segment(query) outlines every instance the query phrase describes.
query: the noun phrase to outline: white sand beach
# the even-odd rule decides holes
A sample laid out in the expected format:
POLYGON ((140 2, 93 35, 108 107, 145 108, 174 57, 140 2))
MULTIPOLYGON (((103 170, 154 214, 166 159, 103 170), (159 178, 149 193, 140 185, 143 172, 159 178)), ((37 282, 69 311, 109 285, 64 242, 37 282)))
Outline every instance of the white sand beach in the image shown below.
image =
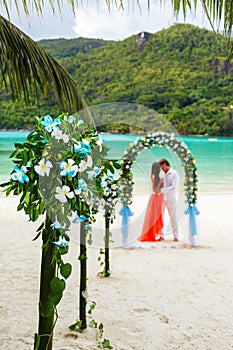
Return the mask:
MULTIPOLYGON (((194 248, 187 247, 182 240, 178 243, 168 240, 154 244, 140 244, 131 249, 119 247, 111 249, 111 278, 101 278, 96 275, 102 270, 98 262, 99 248, 88 248, 88 284, 89 302, 96 301, 96 306, 92 316, 98 323, 102 322, 104 326, 104 338, 109 339, 114 350, 168 350, 173 349, 224 350, 233 349, 233 239, 232 218, 233 194, 202 194, 198 197, 200 245, 194 248)), ((1 239, 0 270, 0 350, 33 350, 34 335, 37 331, 41 240, 32 241, 40 222, 29 223, 24 213, 16 211, 17 199, 0 197, 0 235, 1 239)), ((73 264, 73 273, 67 281, 67 286, 63 298, 58 306, 59 316, 54 335, 54 350, 98 350, 97 331, 89 326, 84 332, 70 331, 68 327, 78 319, 79 267, 78 257, 79 245, 72 236, 69 254, 64 258, 73 264)), ((140 210, 142 204, 141 197, 135 199, 134 211, 140 210)), ((138 236, 140 232, 139 228, 134 237, 138 236)))

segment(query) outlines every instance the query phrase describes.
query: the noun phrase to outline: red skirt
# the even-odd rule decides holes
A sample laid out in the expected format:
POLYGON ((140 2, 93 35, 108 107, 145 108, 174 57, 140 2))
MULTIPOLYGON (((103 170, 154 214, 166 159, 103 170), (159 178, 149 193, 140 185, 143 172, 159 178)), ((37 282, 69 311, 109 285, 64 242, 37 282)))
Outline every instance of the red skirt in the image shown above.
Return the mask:
POLYGON ((162 235, 163 221, 162 215, 163 209, 163 195, 160 193, 155 193, 151 195, 148 205, 143 225, 142 232, 141 236, 138 239, 138 241, 145 242, 145 241, 152 242, 159 241, 162 235))

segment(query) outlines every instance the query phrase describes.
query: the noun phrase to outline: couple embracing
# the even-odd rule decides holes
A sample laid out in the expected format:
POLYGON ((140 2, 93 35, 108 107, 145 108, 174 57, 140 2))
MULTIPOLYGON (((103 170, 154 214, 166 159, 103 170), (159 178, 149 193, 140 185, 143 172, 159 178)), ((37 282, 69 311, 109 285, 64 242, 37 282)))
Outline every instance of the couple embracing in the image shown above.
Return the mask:
POLYGON ((153 192, 150 198, 147 209, 144 221, 141 236, 137 239, 142 242, 151 242, 160 241, 164 240, 164 220, 163 220, 165 209, 166 207, 168 212, 171 223, 173 238, 174 242, 178 242, 178 226, 176 214, 176 188, 178 181, 178 175, 177 171, 173 169, 170 165, 169 161, 165 159, 161 159, 160 161, 152 164, 151 176, 152 188, 153 192))

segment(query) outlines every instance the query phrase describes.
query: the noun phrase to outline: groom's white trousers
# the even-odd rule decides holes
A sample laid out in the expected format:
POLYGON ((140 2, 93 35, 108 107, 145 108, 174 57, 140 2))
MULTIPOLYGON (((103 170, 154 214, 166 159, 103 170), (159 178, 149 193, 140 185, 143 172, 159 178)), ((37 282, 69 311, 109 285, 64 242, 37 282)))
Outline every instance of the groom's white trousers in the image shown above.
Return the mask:
POLYGON ((167 208, 171 224, 172 231, 173 235, 174 238, 178 238, 178 226, 176 210, 177 201, 176 200, 176 194, 174 193, 164 193, 164 198, 163 196, 164 204, 163 213, 165 210, 165 208, 167 208))

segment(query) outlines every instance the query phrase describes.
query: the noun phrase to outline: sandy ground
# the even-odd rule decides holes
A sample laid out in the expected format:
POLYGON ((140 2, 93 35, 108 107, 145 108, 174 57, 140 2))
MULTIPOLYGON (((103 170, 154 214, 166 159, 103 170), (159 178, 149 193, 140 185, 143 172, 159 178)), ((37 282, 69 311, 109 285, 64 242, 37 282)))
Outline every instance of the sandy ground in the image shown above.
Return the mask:
MULTIPOLYGON (((201 213, 198 218, 198 224, 200 236, 198 247, 190 248, 185 245, 185 232, 181 233, 181 241, 174 244, 168 235, 165 242, 153 244, 136 244, 134 240, 140 233, 143 215, 133 218, 130 236, 133 249, 125 249, 116 242, 111 250, 111 278, 101 278, 96 275, 102 269, 98 261, 100 241, 95 241, 94 247, 88 249, 88 303, 95 301, 97 305, 93 313, 93 319, 104 324, 104 338, 109 339, 114 350, 167 350, 173 349, 224 350, 233 349, 233 239, 232 218, 233 194, 200 194, 198 206, 201 213)), ((1 242, 0 269, 0 350, 33 349, 34 335, 37 331, 38 315, 38 303, 41 244, 40 239, 33 242, 36 230, 40 223, 29 223, 24 213, 16 211, 17 199, 0 197, 0 236, 1 242)), ((73 264, 73 273, 67 281, 67 287, 62 300, 58 307, 59 317, 55 330, 53 347, 55 350, 98 349, 97 331, 89 326, 83 333, 69 330, 68 326, 78 319, 79 265, 77 258, 80 249, 76 238, 78 227, 71 232, 70 252, 65 259, 73 264)), ((135 214, 142 206, 142 198, 137 197, 134 204, 135 214)), ((120 232, 113 230, 115 237, 120 232)), ((114 224, 118 227, 119 217, 114 224)), ((180 229, 185 230, 185 222, 180 229)))

